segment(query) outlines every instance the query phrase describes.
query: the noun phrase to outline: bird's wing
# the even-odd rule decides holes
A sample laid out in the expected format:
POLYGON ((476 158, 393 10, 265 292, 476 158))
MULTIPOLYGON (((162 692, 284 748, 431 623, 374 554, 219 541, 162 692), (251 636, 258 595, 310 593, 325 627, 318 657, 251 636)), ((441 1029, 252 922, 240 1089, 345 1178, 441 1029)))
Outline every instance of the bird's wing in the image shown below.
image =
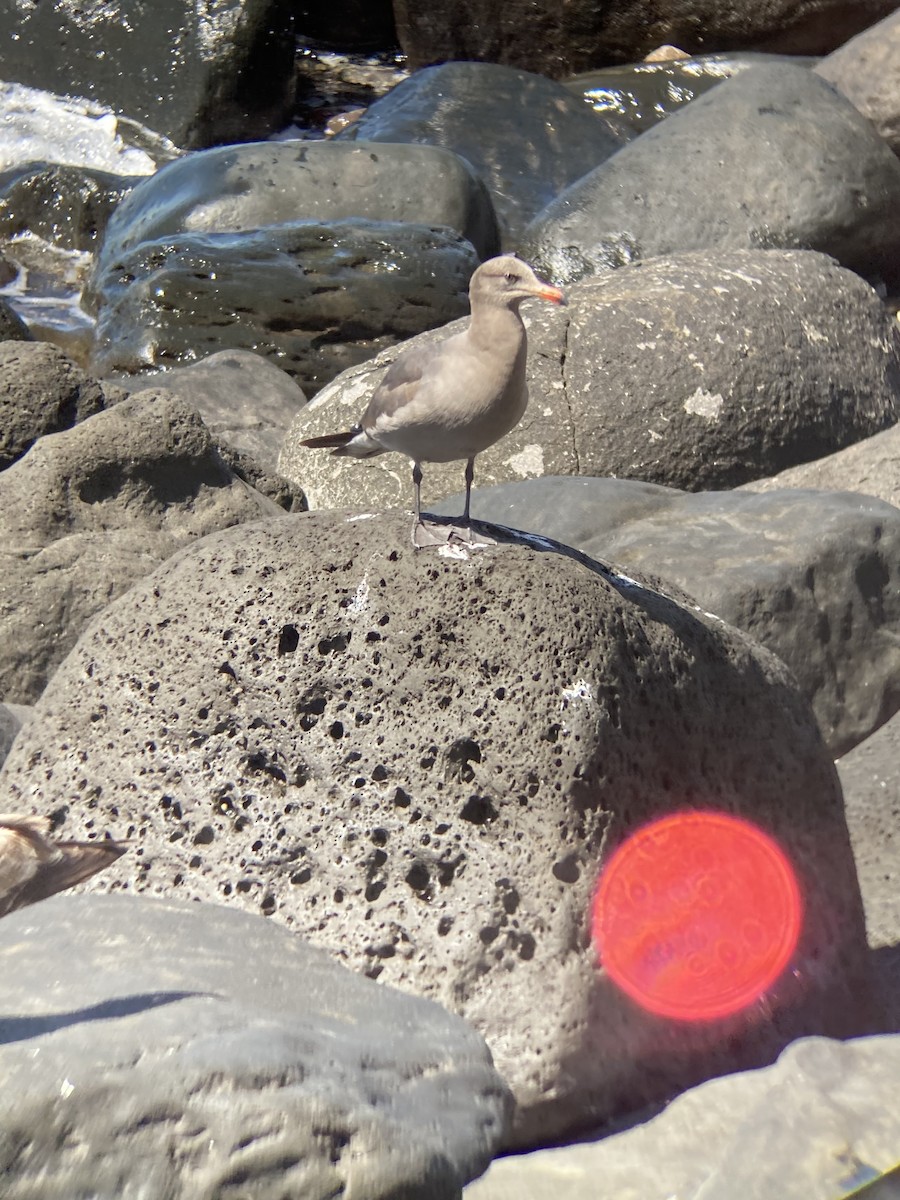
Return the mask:
POLYGON ((404 353, 391 365, 370 400, 361 423, 366 433, 377 439, 378 421, 390 421, 401 409, 414 401, 423 383, 439 362, 445 343, 438 343, 411 349, 404 353))
POLYGON ((0 819, 0 915, 4 915, 15 907, 21 890, 34 878, 42 862, 51 857, 45 837, 50 823, 46 818, 3 815, 0 819))

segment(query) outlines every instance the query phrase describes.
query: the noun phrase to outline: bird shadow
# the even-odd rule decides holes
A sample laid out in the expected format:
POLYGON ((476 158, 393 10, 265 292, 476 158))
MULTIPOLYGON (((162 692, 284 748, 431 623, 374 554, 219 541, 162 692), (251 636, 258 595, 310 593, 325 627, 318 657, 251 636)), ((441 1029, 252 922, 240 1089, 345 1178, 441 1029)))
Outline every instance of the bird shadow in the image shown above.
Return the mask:
POLYGON ((0 1046, 28 1040, 79 1024, 125 1017, 193 997, 212 997, 212 993, 193 991, 171 991, 146 993, 114 998, 83 1008, 63 1012, 24 1017, 0 1015, 0 1046))

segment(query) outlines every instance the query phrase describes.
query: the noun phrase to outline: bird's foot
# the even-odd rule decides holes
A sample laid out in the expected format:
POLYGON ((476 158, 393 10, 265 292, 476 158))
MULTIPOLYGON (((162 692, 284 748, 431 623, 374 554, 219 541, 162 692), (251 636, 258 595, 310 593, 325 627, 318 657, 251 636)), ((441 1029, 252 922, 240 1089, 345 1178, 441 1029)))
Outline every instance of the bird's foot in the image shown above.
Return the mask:
POLYGON ((429 521, 419 520, 414 524, 412 535, 413 545, 418 549, 434 546, 463 546, 474 547, 496 545, 496 540, 474 527, 472 523, 462 518, 455 519, 439 517, 429 517, 429 521))
POLYGON ((415 549, 421 549, 433 546, 441 546, 447 543, 449 536, 447 526, 426 524, 422 519, 414 521, 412 532, 412 543, 415 549))

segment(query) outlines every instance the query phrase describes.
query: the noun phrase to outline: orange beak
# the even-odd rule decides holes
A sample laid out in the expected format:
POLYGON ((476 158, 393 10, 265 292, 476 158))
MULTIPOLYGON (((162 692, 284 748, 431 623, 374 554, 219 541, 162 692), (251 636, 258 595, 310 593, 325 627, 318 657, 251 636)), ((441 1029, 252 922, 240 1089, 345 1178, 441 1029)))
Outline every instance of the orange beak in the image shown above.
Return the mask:
POLYGON ((537 296, 542 299, 549 301, 561 306, 566 306, 568 302, 562 290, 551 285, 543 285, 540 291, 537 292, 537 296))

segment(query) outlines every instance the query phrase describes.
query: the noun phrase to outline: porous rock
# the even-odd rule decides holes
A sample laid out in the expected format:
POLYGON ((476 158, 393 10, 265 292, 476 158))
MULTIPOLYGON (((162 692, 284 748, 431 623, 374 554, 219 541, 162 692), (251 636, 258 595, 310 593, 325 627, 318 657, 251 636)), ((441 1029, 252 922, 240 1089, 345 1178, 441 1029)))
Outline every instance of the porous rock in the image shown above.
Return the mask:
POLYGON ((259 353, 292 375, 306 393, 315 392, 342 370, 368 358, 385 347, 456 318, 466 312, 468 283, 479 262, 473 246, 450 228, 395 222, 340 220, 329 222, 301 221, 237 233, 186 234, 141 244, 112 262, 96 282, 99 306, 93 367, 99 375, 193 362, 221 349, 242 349, 259 353))
MULTIPOLYGON (((821 1038, 803 1038, 792 1044, 771 1067, 707 1082, 673 1101, 660 1115, 638 1127, 600 1141, 496 1160, 485 1176, 465 1189, 465 1200, 584 1200, 596 1198, 600 1180, 605 1194, 623 1200, 787 1200, 826 1200, 857 1193, 866 1198, 868 1184, 895 1169, 900 1123, 894 1098, 900 1065, 900 1035, 861 1038, 844 1043, 821 1038)), ((872 1189, 871 1200, 891 1200, 892 1190, 872 1189)))
POLYGON ((512 1144, 537 1145, 725 1070, 767 1061, 804 1031, 846 1036, 868 1020, 863 918, 836 775, 808 707, 781 662, 725 624, 560 546, 519 537, 477 547, 413 548, 407 516, 311 512, 215 534, 177 555, 102 613, 61 667, 14 746, 0 779, 4 805, 56 812, 65 836, 93 836, 110 826, 137 846, 89 886, 229 903, 270 914, 373 978, 441 1001, 479 1027, 520 1104, 512 1144), (685 806, 739 813, 769 829, 791 857, 803 887, 806 919, 792 962, 759 1007, 709 1023, 668 1022, 638 1009, 598 967, 589 932, 592 894, 605 855, 636 825, 685 806))
POLYGON ((118 209, 110 222, 94 268, 101 276, 110 264, 141 243, 184 233, 233 232, 300 220, 329 221, 354 218, 452 227, 473 244, 482 259, 498 251, 496 220, 488 193, 468 163, 452 152, 435 146, 290 140, 218 147, 180 158, 139 184, 118 209))
POLYGON ((125 401, 67 430, 38 440, 24 457, 0 475, 0 696, 13 701, 32 702, 92 616, 186 542, 229 525, 282 511, 235 475, 225 464, 197 413, 172 395, 145 393, 125 401))
MULTIPOLYGON (((570 287, 567 309, 535 304, 522 307, 528 330, 529 406, 522 423, 476 460, 476 481, 482 486, 548 475, 615 475, 693 490, 732 486, 845 447, 896 422, 900 416, 900 331, 875 292, 859 278, 820 254, 794 251, 728 251, 685 254, 634 265, 570 287)), ((306 488, 312 506, 329 507, 352 503, 386 507, 410 503, 409 467, 394 453, 364 463, 303 448, 302 439, 355 425, 397 350, 337 378, 293 423, 280 458, 280 471, 306 488)), ((462 464, 425 465, 425 504, 459 490, 462 464)), ((413 344, 427 344, 462 327, 453 325, 413 344)))
POLYGON ((423 143, 450 149, 470 163, 489 190, 499 222, 502 246, 508 249, 515 245, 525 224, 565 187, 617 151, 625 135, 622 129, 591 110, 563 86, 539 75, 488 62, 456 61, 417 71, 368 108, 362 117, 337 137, 379 143, 423 143))
POLYGON ((769 62, 732 77, 636 139, 552 200, 523 232, 517 251, 543 273, 563 284, 635 260, 700 249, 723 248, 761 249, 802 248, 825 252, 872 281, 900 288, 900 228, 893 217, 900 205, 900 162, 866 119, 827 82, 803 67, 769 62))
MULTIPOLYGON (((900 708, 900 510, 870 497, 845 493, 781 490, 757 496, 742 491, 689 494, 627 480, 588 478, 547 478, 474 491, 471 510, 479 518, 561 540, 597 558, 656 575, 677 584, 709 611, 741 629, 779 656, 789 667, 814 710, 825 740, 835 758, 863 740, 900 708)), ((462 497, 452 497, 435 507, 448 515, 458 511, 462 497)))
POLYGON ((105 403, 102 385, 88 376, 62 351, 49 343, 8 340, 0 342, 0 470, 5 469, 21 457, 39 437, 65 429, 103 410, 105 403))
POLYGON ((178 1200, 232 1196, 271 1200, 292 1196, 321 1200, 340 1194, 374 1200, 401 1195, 412 1200, 456 1200, 465 1182, 484 1169, 501 1136, 510 1107, 510 1095, 493 1068, 485 1044, 464 1022, 428 1002, 371 983, 333 963, 324 953, 260 918, 218 907, 103 896, 68 896, 41 903, 0 922, 0 949, 5 965, 0 988, 0 1068, 4 1081, 0 1103, 0 1163, 7 1200, 38 1196, 48 1200, 139 1200, 149 1196, 178 1200))
POLYGON ((13 741, 19 730, 31 714, 30 706, 8 703, 0 703, 0 764, 4 761, 7 756, 13 741))

